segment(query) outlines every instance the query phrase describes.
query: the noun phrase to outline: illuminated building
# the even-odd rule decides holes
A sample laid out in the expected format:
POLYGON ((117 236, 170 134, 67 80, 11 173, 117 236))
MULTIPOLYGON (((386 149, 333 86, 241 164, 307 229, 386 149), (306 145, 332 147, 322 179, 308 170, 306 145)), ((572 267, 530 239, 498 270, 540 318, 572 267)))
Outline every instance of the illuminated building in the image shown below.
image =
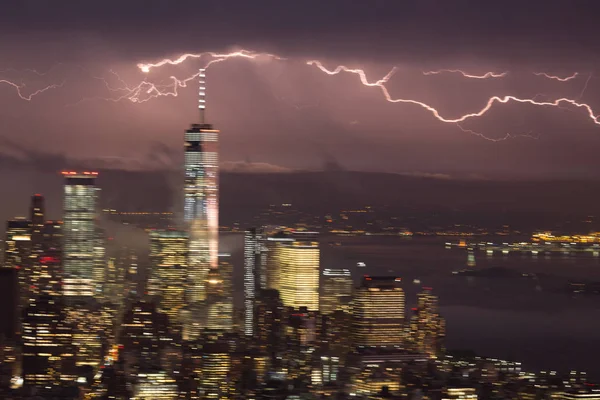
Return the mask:
POLYGON ((193 303, 205 300, 206 296, 205 282, 209 269, 218 269, 218 239, 219 221, 218 214, 219 208, 218 197, 219 193, 218 180, 218 141, 219 131, 214 129, 212 125, 204 122, 205 100, 205 71, 201 70, 199 74, 200 82, 199 102, 200 118, 200 124, 193 124, 185 133, 185 162, 184 215, 184 219, 189 232, 188 275, 190 280, 188 302, 193 303))
POLYGON ((285 244, 281 249, 279 260, 281 269, 280 278, 280 295, 284 305, 290 307, 297 309, 301 307, 306 307, 310 310, 319 310, 319 273, 320 251, 316 233, 310 233, 294 234, 294 241, 285 244))
POLYGON ((124 345, 124 353, 128 354, 135 360, 135 364, 139 366, 140 370, 145 370, 145 368, 157 368, 160 364, 160 350, 166 343, 165 339, 167 332, 167 319, 165 315, 157 312, 153 303, 140 301, 133 303, 124 315, 119 342, 124 345))
POLYGON ((329 356, 338 358, 343 365, 347 356, 351 349, 351 336, 349 333, 349 328, 352 324, 352 315, 341 310, 337 310, 331 314, 321 316, 321 320, 319 334, 319 339, 322 344, 322 351, 329 356))
POLYGON ((177 321, 181 309, 185 304, 185 295, 186 275, 188 251, 188 236, 186 232, 171 230, 164 231, 154 231, 150 232, 150 264, 151 268, 148 289, 149 294, 159 298, 159 311, 167 314, 173 322, 177 321))
POLYGON ((345 312, 350 312, 350 302, 352 297, 353 283, 350 270, 346 269, 324 269, 321 279, 320 312, 325 315, 330 314, 337 310, 341 310, 345 312))
POLYGON ((76 379, 75 368, 75 357, 76 349, 73 342, 73 333, 72 326, 68 323, 62 310, 62 305, 58 299, 44 295, 31 302, 24 312, 22 325, 23 359, 23 377, 25 386, 38 386, 42 387, 59 385, 63 382, 71 382, 76 379))
POLYGON ((351 394, 359 396, 371 396, 379 394, 387 388, 388 393, 394 394, 399 392, 401 388, 401 378, 399 369, 380 367, 371 367, 367 366, 361 370, 361 371, 356 377, 353 385, 351 394))
POLYGON ((39 194, 35 194, 31 199, 30 212, 30 224, 31 246, 29 279, 28 285, 31 291, 35 294, 39 294, 40 275, 42 274, 41 267, 39 259, 43 251, 43 235, 42 233, 44 225, 44 197, 39 194))
POLYGON ((218 331, 228 331, 232 329, 233 317, 233 305, 232 298, 224 293, 223 288, 223 280, 218 270, 212 268, 207 275, 207 280, 205 285, 207 293, 207 298, 205 303, 206 311, 206 321, 205 325, 207 329, 218 331))
POLYGON ((201 398, 206 399, 229 399, 232 389, 230 383, 230 372, 232 364, 231 356, 229 346, 224 340, 216 339, 210 340, 206 339, 201 352, 201 356, 198 367, 196 372, 199 377, 199 390, 202 395, 201 398))
POLYGON ((124 265, 118 261, 116 257, 109 257, 107 261, 105 292, 105 298, 117 304, 121 304, 125 295, 125 283, 127 271, 124 265))
POLYGON ((281 268, 280 261, 281 251, 284 246, 294 241, 291 237, 282 232, 277 233, 277 234, 267 237, 265 242, 266 260, 265 274, 266 286, 267 289, 272 289, 280 291, 281 275, 281 268))
POLYGON ((586 388, 584 389, 574 389, 567 391, 558 392, 551 394, 550 398, 554 400, 574 400, 579 399, 596 400, 600 400, 600 389, 592 388, 586 388))
POLYGON ((401 279, 394 277, 375 277, 365 276, 360 287, 356 289, 354 293, 352 334, 354 345, 359 347, 402 346, 404 337, 403 325, 405 300, 404 292, 400 286, 401 279))
POLYGON ((260 271, 263 267, 263 255, 265 254, 263 250, 263 235, 262 231, 255 228, 251 228, 245 232, 244 241, 244 332, 246 336, 252 336, 254 325, 254 307, 256 295, 259 290, 266 288, 266 275, 260 271))
POLYGON ((178 387, 175 380, 169 376, 166 372, 158 370, 151 372, 141 372, 136 375, 136 383, 134 389, 134 395, 131 400, 174 400, 178 398, 179 394, 178 387))
POLYGON ((9 220, 7 223, 5 244, 4 265, 5 268, 12 268, 16 270, 18 274, 20 305, 23 307, 27 305, 29 300, 32 273, 31 244, 30 221, 20 217, 20 219, 9 220))
POLYGON ((416 351, 426 354, 431 357, 438 355, 443 351, 443 339, 445 335, 445 322, 439 313, 437 297, 431 294, 431 288, 425 286, 422 292, 417 295, 417 307, 413 309, 414 313, 410 320, 410 338, 416 351))
POLYGON ((256 345, 260 348, 262 352, 274 355, 278 353, 282 350, 285 343, 283 334, 285 310, 277 291, 273 289, 267 289, 261 291, 256 300, 255 309, 255 316, 253 319, 255 326, 253 331, 256 345))
POLYGON ((442 400, 452 400, 457 399, 464 400, 468 399, 472 400, 476 400, 478 397, 476 391, 476 389, 472 388, 447 388, 444 392, 443 397, 442 395, 442 400))
POLYGON ((95 255, 94 248, 97 244, 96 216, 97 196, 98 189, 95 184, 97 172, 86 172, 80 173, 72 172, 62 172, 65 178, 63 211, 64 213, 63 250, 64 291, 65 299, 70 302, 81 299, 89 301, 95 293, 94 271, 95 263, 95 255))
POLYGON ((101 363, 102 359, 103 337, 106 329, 113 321, 107 321, 99 310, 78 306, 67 306, 65 309, 67 323, 73 326, 73 344, 77 349, 76 357, 75 361, 77 366, 89 365, 95 368, 101 363))
POLYGON ((36 194, 32 196, 30 210, 31 234, 32 248, 37 251, 41 250, 43 239, 44 217, 44 198, 41 194, 36 194))

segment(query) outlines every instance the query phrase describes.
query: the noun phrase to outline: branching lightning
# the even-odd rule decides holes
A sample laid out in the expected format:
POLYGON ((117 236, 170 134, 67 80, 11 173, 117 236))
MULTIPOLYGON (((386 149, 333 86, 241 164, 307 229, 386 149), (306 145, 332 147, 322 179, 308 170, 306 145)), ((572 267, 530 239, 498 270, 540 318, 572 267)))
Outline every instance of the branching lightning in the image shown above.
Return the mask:
POLYGON ((508 75, 508 71, 500 73, 488 72, 482 75, 475 75, 467 73, 461 70, 455 69, 452 70, 448 69, 440 69, 442 70, 428 71, 422 71, 423 75, 435 75, 443 73, 458 73, 462 75, 462 76, 466 78, 479 79, 500 78, 504 77, 508 75))
POLYGON ((23 84, 18 84, 12 81, 4 79, 0 79, 0 83, 3 83, 14 87, 16 91, 18 96, 22 99, 27 101, 31 101, 33 97, 52 89, 64 86, 64 82, 57 84, 53 84, 37 90, 33 92, 28 95, 23 94, 22 89, 26 86, 23 84))
POLYGON ((580 73, 576 72, 569 76, 561 78, 562 77, 546 74, 548 73, 540 72, 534 72, 534 75, 538 76, 542 76, 546 78, 555 80, 563 82, 569 81, 576 78, 579 74, 580 73))
POLYGON ((514 102, 523 103, 540 106, 550 106, 557 107, 563 104, 570 104, 578 108, 583 108, 589 117, 595 124, 600 125, 599 115, 596 115, 591 107, 585 103, 579 103, 573 99, 565 98, 560 98, 553 101, 539 101, 529 98, 520 98, 513 96, 493 96, 489 98, 485 106, 479 111, 465 114, 455 118, 443 117, 437 109, 423 102, 411 99, 396 98, 392 98, 385 84, 387 81, 385 77, 373 83, 367 84, 368 80, 364 71, 359 69, 351 69, 344 67, 339 67, 333 70, 329 70, 319 63, 311 62, 307 62, 311 65, 315 65, 322 71, 330 75, 334 75, 343 71, 357 74, 361 77, 361 82, 367 86, 378 86, 381 90, 386 100, 392 103, 402 103, 415 104, 427 110, 436 118, 441 122, 450 123, 458 123, 463 122, 469 119, 482 116, 490 110, 495 103, 503 103, 514 102))
MULTIPOLYGON (((504 137, 494 139, 472 130, 464 128, 461 124, 471 119, 482 117, 496 104, 517 103, 546 107, 556 107, 570 110, 583 109, 587 116, 595 125, 600 125, 600 115, 596 114, 590 105, 580 101, 593 75, 588 77, 578 98, 574 99, 563 97, 555 99, 545 98, 539 100, 538 95, 531 98, 522 98, 512 95, 501 96, 497 95, 491 96, 479 110, 454 117, 445 115, 438 109, 424 102, 409 98, 392 97, 388 89, 387 84, 397 71, 397 67, 391 68, 385 75, 378 79, 369 79, 365 70, 341 65, 332 69, 325 67, 320 60, 307 60, 305 64, 317 68, 330 77, 343 72, 358 75, 361 84, 368 87, 378 87, 387 102, 413 104, 425 109, 441 122, 454 124, 461 130, 478 136, 488 140, 497 141, 518 137, 537 138, 529 133, 517 135, 507 133, 504 137)), ((137 63, 137 69, 148 76, 138 84, 130 84, 112 69, 107 72, 112 76, 92 76, 96 79, 102 81, 108 91, 115 94, 115 97, 96 98, 113 102, 128 101, 135 103, 142 103, 161 96, 178 96, 179 89, 187 87, 190 82, 198 78, 199 71, 183 79, 173 76, 162 82, 151 82, 148 77, 152 70, 169 65, 174 66, 179 65, 191 59, 202 60, 204 70, 217 63, 236 58, 255 60, 261 58, 273 60, 286 60, 285 58, 269 53, 260 53, 248 50, 239 50, 228 53, 209 52, 184 54, 174 59, 164 59, 154 63, 137 63)), ((506 77, 509 72, 487 72, 481 75, 471 74, 459 69, 442 69, 431 71, 422 71, 423 75, 435 75, 445 73, 455 73, 469 79, 493 79, 506 77)), ((48 85, 29 94, 24 94, 25 84, 7 79, 0 79, 0 83, 12 86, 22 100, 31 101, 33 97, 52 89, 60 87, 65 83, 48 85)), ((550 75, 544 72, 533 72, 534 75, 562 82, 566 82, 578 78, 579 72, 565 77, 550 75)), ((55 66, 43 73, 35 70, 25 70, 40 76, 48 74, 55 66)), ((24 71, 9 70, 16 72, 24 71)))

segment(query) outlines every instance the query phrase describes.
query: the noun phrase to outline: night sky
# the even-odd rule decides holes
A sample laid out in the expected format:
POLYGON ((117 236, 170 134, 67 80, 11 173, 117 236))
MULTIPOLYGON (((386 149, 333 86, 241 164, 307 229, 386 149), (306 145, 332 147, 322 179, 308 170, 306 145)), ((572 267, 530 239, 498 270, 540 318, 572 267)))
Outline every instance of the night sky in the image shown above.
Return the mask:
POLYGON ((170 169, 180 161, 183 129, 196 120, 196 83, 178 90, 178 97, 163 96, 138 105, 128 100, 114 101, 122 92, 110 91, 120 85, 115 73, 132 87, 146 78, 155 83, 168 82, 171 75, 182 79, 194 73, 207 60, 189 60, 179 65, 157 68, 146 76, 135 66, 140 62, 155 62, 187 52, 224 51, 242 48, 285 56, 286 61, 233 59, 211 66, 208 71, 208 120, 222 131, 221 153, 225 168, 237 167, 280 172, 297 169, 318 170, 332 165, 349 170, 448 175, 458 178, 600 178, 600 127, 582 110, 566 104, 561 108, 512 103, 494 105, 490 112, 460 124, 464 130, 473 130, 493 139, 516 136, 497 143, 463 131, 456 124, 442 123, 418 105, 387 103, 378 87, 363 87, 357 75, 343 72, 332 77, 305 63, 317 58, 330 70, 341 64, 354 68, 364 68, 370 81, 382 78, 394 65, 398 69, 387 85, 391 96, 427 102, 448 119, 480 110, 491 96, 511 95, 548 102, 564 96, 588 104, 600 115, 597 39, 600 4, 594 1, 343 1, 197 1, 97 1, 5 1, 0 16, 0 78, 26 85, 21 90, 25 96, 52 83, 63 85, 33 97, 31 101, 20 100, 14 87, 0 82, 0 167, 5 173, 17 166, 46 170, 81 164, 121 169, 170 169), (424 75, 423 71, 458 68, 472 74, 510 72, 503 79, 467 79, 456 73, 424 75), (564 82, 535 75, 535 71, 563 77, 578 73, 577 78, 564 82))

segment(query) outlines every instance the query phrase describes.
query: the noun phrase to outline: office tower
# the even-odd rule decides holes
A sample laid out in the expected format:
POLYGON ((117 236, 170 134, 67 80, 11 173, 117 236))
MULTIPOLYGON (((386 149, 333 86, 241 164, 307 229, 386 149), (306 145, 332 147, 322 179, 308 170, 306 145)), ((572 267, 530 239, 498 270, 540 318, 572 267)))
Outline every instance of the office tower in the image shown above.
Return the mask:
POLYGON ((363 398, 379 398, 378 394, 383 398, 389 397, 393 399, 393 396, 398 395, 401 388, 401 375, 399 369, 387 368, 379 366, 371 366, 367 365, 358 373, 352 386, 351 396, 363 396, 363 398))
POLYGON ((279 232, 266 238, 265 243, 266 259, 265 275, 266 287, 268 289, 281 290, 280 283, 281 272, 280 257, 282 248, 287 244, 289 244, 295 240, 284 232, 279 232))
POLYGON ((253 319, 255 325, 253 330, 255 339, 254 343, 258 346, 261 351, 267 353, 273 357, 283 349, 284 343, 284 336, 283 331, 284 327, 285 309, 277 291, 273 289, 265 289, 260 292, 256 300, 254 311, 255 315, 253 319))
POLYGON ((165 340, 167 336, 167 315, 157 312, 155 305, 149 302, 140 301, 133 303, 126 312, 124 316, 119 340, 124 346, 123 352, 128 355, 134 360, 134 364, 139 366, 139 370, 143 371, 149 368, 151 370, 160 366, 160 350, 166 344, 165 340))
POLYGON ((303 232, 301 233, 294 233, 293 237, 294 241, 284 244, 281 249, 279 258, 280 266, 280 295, 284 305, 290 307, 297 309, 301 307, 306 307, 310 310, 315 311, 319 310, 319 283, 320 257, 319 244, 317 240, 317 234, 313 232, 303 232))
POLYGON ((424 287, 422 291, 417 296, 417 307, 413 309, 414 314, 410 320, 410 338, 415 350, 433 358, 443 352, 443 341, 445 334, 445 320, 439 315, 438 301, 437 297, 432 294, 430 287, 424 287))
POLYGON ((131 398, 138 400, 175 400, 179 398, 179 390, 176 381, 164 371, 156 369, 158 370, 139 372, 136 376, 134 388, 134 396, 131 398))
POLYGON ((62 173, 65 178, 63 212, 64 221, 63 242, 63 254, 64 292, 65 300, 70 303, 76 300, 90 301, 95 293, 94 270, 95 259, 94 248, 97 244, 96 213, 98 189, 96 185, 97 172, 85 172, 79 173, 71 171, 62 173))
POLYGON ((57 221, 49 220, 44 222, 41 233, 42 233, 42 248, 44 255, 48 255, 55 256, 62 259, 63 231, 63 221, 57 221))
POLYGON ((23 377, 25 386, 33 386, 46 387, 59 385, 63 382, 70 383, 76 379, 75 362, 76 349, 73 345, 73 332, 72 327, 67 321, 63 312, 61 301, 50 296, 42 295, 31 302, 24 312, 22 324, 23 358, 23 377))
POLYGON ((223 280, 218 269, 211 269, 207 276, 206 286, 207 295, 205 307, 206 315, 206 320, 205 325, 207 329, 215 331, 228 331, 232 329, 233 318, 233 305, 232 298, 224 293, 223 288, 223 280))
POLYGON ((44 197, 39 194, 35 194, 31 200, 30 214, 31 228, 31 234, 32 248, 37 251, 41 250, 41 247, 43 239, 44 215, 44 197))
POLYGON ((158 298, 158 310, 168 315, 172 323, 177 323, 180 310, 185 304, 185 291, 188 254, 188 236, 186 232, 173 230, 165 230, 163 231, 154 231, 150 232, 150 261, 151 271, 149 272, 148 293, 158 298))
POLYGON ((98 299, 105 299, 104 290, 106 282, 107 267, 106 250, 106 239, 104 230, 103 230, 96 226, 96 233, 94 238, 93 257, 93 272, 94 296, 98 299))
MULTIPOLYGON (((65 308, 66 318, 66 322, 73 327, 73 344, 77 349, 75 358, 75 362, 78 367, 88 365, 94 368, 98 367, 102 360, 103 340, 104 334, 107 324, 99 310, 77 305, 72 306, 67 304, 65 308)), ((70 300, 64 295, 65 301, 70 300)))
POLYGON ((4 267, 15 269, 18 273, 20 306, 23 307, 27 305, 31 294, 31 282, 33 265, 31 255, 31 240, 30 221, 23 218, 16 219, 7 221, 4 260, 4 267))
POLYGON ((263 250, 263 233, 261 229, 251 228, 245 232, 244 241, 244 332, 246 336, 252 336, 254 325, 254 307, 256 295, 259 290, 266 288, 266 277, 263 268, 263 258, 266 262, 266 254, 263 250))
POLYGON ((230 347, 225 339, 212 335, 203 338, 203 344, 198 354, 198 363, 195 372, 199 378, 199 383, 198 387, 201 394, 201 399, 229 399, 232 391, 232 387, 230 379, 230 375, 232 368, 232 360, 230 347))
POLYGON ((219 194, 218 179, 218 139, 219 131, 204 121, 205 101, 205 72, 202 68, 199 73, 200 87, 199 98, 200 124, 193 124, 185 133, 185 178, 184 201, 184 218, 189 234, 189 256, 188 266, 190 282, 188 289, 188 302, 193 303, 205 300, 206 296, 205 282, 209 269, 218 269, 218 248, 219 220, 218 216, 219 206, 218 198, 219 194))
POLYGON ((322 274, 321 281, 321 286, 320 309, 321 313, 325 315, 330 314, 337 310, 348 312, 350 311, 350 304, 352 296, 353 283, 350 270, 346 269, 325 269, 322 274))
POLYGON ((403 344, 404 335, 403 326, 405 301, 404 292, 400 286, 402 278, 390 277, 377 277, 365 276, 360 287, 355 290, 354 294, 352 331, 354 346, 359 347, 376 347, 399 346, 403 344))

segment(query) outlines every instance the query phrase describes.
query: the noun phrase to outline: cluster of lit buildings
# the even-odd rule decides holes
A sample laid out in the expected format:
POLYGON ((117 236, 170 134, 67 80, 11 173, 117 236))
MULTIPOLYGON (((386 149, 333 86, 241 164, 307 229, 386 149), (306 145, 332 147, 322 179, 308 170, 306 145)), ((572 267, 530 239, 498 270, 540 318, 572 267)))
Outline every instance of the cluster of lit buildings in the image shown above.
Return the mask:
MULTIPOLYGON (((520 371, 500 371, 497 365, 475 368, 469 363, 444 356, 445 323, 431 288, 423 288, 415 307, 407 314, 401 277, 390 276, 353 276, 347 268, 322 268, 319 234, 308 230, 281 231, 258 227, 244 232, 243 308, 234 310, 233 267, 228 256, 219 252, 218 131, 204 121, 204 71, 200 71, 200 121, 185 132, 185 167, 182 224, 173 223, 172 213, 158 215, 169 220, 171 228, 148 231, 150 250, 146 261, 126 246, 111 250, 111 241, 100 227, 97 172, 65 171, 62 221, 46 221, 42 195, 32 196, 29 219, 8 220, 0 284, 9 289, 2 316, 8 323, 0 336, 0 397, 8 399, 47 398, 72 399, 290 399, 322 397, 347 398, 478 399, 484 382, 500 383, 499 372, 516 381, 524 379, 520 371)), ((593 398, 555 390, 552 398, 593 398)), ((119 217, 146 218, 144 213, 119 217)), ((491 394, 505 393, 496 388, 491 394)))

